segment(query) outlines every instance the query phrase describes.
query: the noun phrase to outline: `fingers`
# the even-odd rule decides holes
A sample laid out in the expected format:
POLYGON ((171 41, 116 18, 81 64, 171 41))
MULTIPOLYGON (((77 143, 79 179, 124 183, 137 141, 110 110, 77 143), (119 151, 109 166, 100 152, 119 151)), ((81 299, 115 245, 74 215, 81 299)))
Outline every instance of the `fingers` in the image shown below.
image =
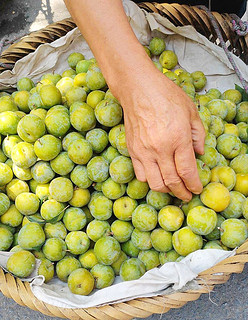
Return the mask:
POLYGON ((163 178, 160 171, 158 164, 154 161, 150 161, 146 163, 144 163, 144 164, 147 181, 149 185, 150 189, 151 189, 154 191, 160 192, 167 193, 171 191, 164 183, 163 178))
POLYGON ((142 182, 146 182, 147 181, 146 177, 145 170, 142 163, 139 160, 132 157, 132 161, 135 173, 137 179, 142 182))
POLYGON ((191 143, 187 144, 189 145, 182 146, 178 148, 175 152, 175 157, 174 155, 176 168, 178 174, 183 181, 186 188, 195 194, 200 194, 202 190, 203 187, 201 182, 199 176, 196 163, 193 147, 191 143))
POLYGON ((199 154, 203 155, 204 153, 205 134, 205 130, 201 120, 199 116, 197 114, 193 120, 192 118, 191 125, 192 139, 193 143, 194 151, 199 154))
POLYGON ((192 197, 192 195, 190 191, 186 188, 182 180, 179 176, 176 169, 173 157, 173 153, 171 156, 166 156, 168 157, 164 159, 159 162, 159 165, 164 182, 164 183, 172 192, 176 197, 185 201, 190 201, 192 197))

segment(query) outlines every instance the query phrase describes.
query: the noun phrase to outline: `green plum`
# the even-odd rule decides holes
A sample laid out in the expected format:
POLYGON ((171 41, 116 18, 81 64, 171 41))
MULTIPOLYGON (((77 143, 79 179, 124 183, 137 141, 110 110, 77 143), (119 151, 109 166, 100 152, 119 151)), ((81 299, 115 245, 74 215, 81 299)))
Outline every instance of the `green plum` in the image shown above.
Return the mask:
POLYGON ((45 283, 47 283, 51 280, 53 279, 54 275, 54 264, 52 262, 45 258, 42 258, 41 261, 41 263, 38 269, 38 275, 43 275, 45 279, 45 283))
POLYGON ((170 205, 166 206, 159 211, 158 218, 158 222, 159 224, 164 230, 169 231, 175 231, 179 229, 182 225, 184 220, 184 214, 182 210, 180 208, 173 205, 170 205))
POLYGON ((226 246, 232 249, 241 245, 247 239, 248 233, 246 226, 241 220, 233 218, 234 219, 228 219, 224 221, 221 225, 221 230, 220 228, 221 234, 221 242, 226 246))
POLYGON ((224 132, 225 127, 224 126, 224 122, 220 117, 213 115, 211 115, 211 120, 209 128, 209 132, 215 135, 216 137, 216 138, 223 134, 224 132))
POLYGON ((113 284, 115 278, 115 274, 113 269, 111 266, 107 265, 100 264, 96 264, 90 271, 93 276, 95 280, 95 286, 97 289, 101 289, 109 286, 113 284))
POLYGON ((97 104, 101 102, 105 97, 105 92, 100 90, 95 90, 91 92, 90 92, 87 97, 87 101, 86 99, 87 104, 91 106, 94 110, 96 108, 97 104))
POLYGON ((104 195, 105 196, 110 199, 113 200, 115 200, 121 197, 125 194, 126 188, 125 184, 120 184, 113 181, 112 178, 108 178, 108 179, 104 181, 102 185, 102 189, 101 189, 104 195))
POLYGON ((34 165, 37 160, 37 157, 34 151, 34 148, 32 144, 25 142, 20 142, 14 146, 11 153, 11 157, 13 161, 17 166, 25 169, 29 168, 34 165))
POLYGON ((217 223, 215 229, 210 233, 205 236, 208 240, 216 240, 220 239, 220 227, 222 223, 225 219, 222 215, 218 214, 217 215, 217 223))
POLYGON ((105 149, 108 144, 108 134, 103 129, 97 128, 87 132, 86 136, 86 140, 89 141, 92 146, 94 152, 96 153, 100 153, 105 149))
POLYGON ((242 142, 248 142, 248 124, 244 122, 239 122, 237 125, 238 133, 239 137, 242 142))
POLYGON ((166 46, 165 43, 164 39, 158 38, 159 37, 155 37, 150 41, 149 46, 150 52, 154 55, 159 55, 164 51, 166 46))
POLYGON ((10 207, 10 200, 6 194, 2 193, 0 193, 0 216, 1 216, 7 212, 7 211, 10 207))
POLYGON ((147 271, 156 267, 159 266, 160 262, 159 259, 159 254, 156 250, 152 249, 148 250, 142 251, 140 251, 138 257, 138 259, 144 263, 146 270, 147 271))
POLYGON ((134 228, 130 222, 118 220, 115 220, 111 225, 111 233, 116 240, 121 243, 124 242, 128 241, 130 239, 134 228))
POLYGON ((62 103, 62 97, 60 92, 58 88, 53 84, 50 84, 42 86, 39 92, 43 107, 43 108, 48 109, 56 105, 58 105, 62 103))
MULTIPOLYGON (((139 229, 135 228, 132 233, 131 238, 133 245, 140 250, 148 250, 152 248, 151 237, 151 232, 147 231, 140 231, 139 229)), ((124 248, 123 251, 125 252, 124 248)))
POLYGON ((160 252, 159 255, 159 260, 161 265, 162 265, 168 262, 175 262, 180 256, 175 250, 171 250, 167 252, 160 252))
POLYGON ((147 204, 140 204, 140 205, 136 207, 132 214, 132 222, 133 226, 141 231, 149 231, 153 230, 156 226, 158 221, 158 215, 156 210, 151 206, 147 204))
POLYGON ((101 238, 95 243, 94 250, 95 254, 99 262, 100 263, 106 265, 110 265, 117 261, 119 257, 121 252, 121 248, 119 243, 115 238, 108 236, 106 236, 101 238))
POLYGON ((172 233, 161 228, 156 228, 158 229, 154 229, 151 233, 151 241, 153 248, 157 251, 169 252, 172 248, 172 233))
POLYGON ((44 74, 41 78, 41 80, 47 79, 51 81, 55 86, 60 79, 61 79, 61 75, 60 75, 57 73, 48 73, 44 74))
POLYGON ((149 190, 148 194, 147 192, 146 200, 147 204, 151 205, 152 206, 157 210, 159 210, 163 208, 165 206, 169 205, 171 202, 171 197, 169 194, 165 193, 157 192, 158 191, 149 190))
POLYGON ((217 224, 217 216, 214 210, 212 210, 203 206, 197 206, 189 211, 187 217, 187 224, 195 234, 204 235, 206 235, 212 232, 215 228, 217 224))
POLYGON ((69 68, 75 69, 78 62, 84 60, 85 58, 83 54, 76 52, 74 52, 70 54, 67 59, 68 65, 71 67, 69 68))
POLYGON ((73 169, 75 165, 71 159, 69 157, 67 152, 65 151, 60 153, 52 160, 50 162, 51 167, 54 172, 59 175, 64 176, 70 173, 73 169))
POLYGON ((160 54, 159 61, 163 68, 165 68, 170 70, 174 68, 177 64, 178 63, 178 59, 176 55, 173 51, 169 50, 165 50, 160 54))
POLYGON ((56 137, 62 137, 67 133, 69 129, 71 124, 70 122, 70 118, 67 112, 62 112, 59 110, 55 110, 47 114, 45 119, 45 123, 48 133, 56 137))
POLYGON ((219 241, 213 240, 208 242, 204 245, 203 249, 214 249, 223 250, 222 246, 221 246, 219 241))
POLYGON ((49 199, 42 203, 40 210, 41 215, 44 220, 54 222, 52 221, 57 220, 56 222, 57 222, 63 218, 64 212, 65 207, 63 203, 61 203, 54 199, 49 199))
POLYGON ((111 217, 112 213, 113 202, 102 194, 103 193, 99 193, 96 197, 92 197, 88 206, 92 215, 95 219, 103 220, 107 220, 111 217))
POLYGON ((114 126, 109 132, 108 136, 110 144, 115 148, 117 148, 116 140, 118 136, 121 132, 125 132, 125 128, 123 124, 119 124, 119 125, 114 126))
POLYGON ((86 232, 88 236, 91 240, 95 242, 106 235, 110 235, 110 226, 108 222, 95 219, 88 223, 86 230, 86 232))
POLYGON ((31 170, 31 174, 34 180, 41 184, 45 184, 48 183, 54 178, 55 174, 50 165, 49 162, 41 161, 37 161, 34 166, 32 166, 31 170))
POLYGON ((49 191, 52 198, 60 202, 66 202, 70 201, 73 196, 73 185, 71 181, 69 179, 61 177, 59 177, 54 179, 50 182, 49 191))
POLYGON ((73 294, 84 295, 89 295, 94 288, 95 283, 94 278, 90 272, 87 269, 81 268, 74 270, 70 275, 68 279, 68 286, 70 290, 73 294))
POLYGON ((221 134, 217 139, 217 150, 222 154, 223 154, 226 159, 232 159, 239 155, 241 148, 241 141, 238 137, 231 134, 221 134))
POLYGON ((66 208, 65 213, 63 218, 63 222, 65 226, 68 231, 77 231, 81 230, 86 226, 87 220, 86 215, 82 209, 81 208, 71 207, 67 209, 66 208))
POLYGON ((14 237, 13 239, 13 235, 11 231, 4 227, 1 227, 0 225, 0 251, 6 251, 11 247, 14 237))
POLYGON ((17 134, 17 129, 19 121, 20 123, 20 118, 15 112, 11 111, 0 112, 0 134, 7 135, 13 135, 17 134))
POLYGON ((120 275, 122 280, 125 281, 129 281, 138 279, 144 274, 146 270, 145 266, 143 262, 137 258, 131 258, 129 259, 124 261, 121 266, 120 271, 120 275))
POLYGON ((73 195, 73 196, 69 202, 70 205, 74 207, 82 207, 88 204, 90 200, 90 193, 88 189, 74 188, 73 195))
POLYGON ((89 269, 93 268, 97 263, 98 265, 98 261, 94 252, 94 249, 89 249, 89 250, 79 256, 79 258, 78 258, 83 268, 89 269))
POLYGON ((87 166, 77 165, 72 171, 70 175, 70 178, 71 180, 77 187, 85 189, 90 187, 92 183, 92 182, 89 178, 87 172, 87 166))
POLYGON ((206 186, 209 182, 211 178, 211 171, 207 165, 202 161, 198 159, 196 160, 197 164, 197 168, 199 176, 200 179, 203 186, 206 186))
POLYGON ((7 111, 10 111, 15 112, 13 111, 18 111, 18 108, 16 104, 12 98, 11 96, 4 96, 0 97, 0 113, 7 111))
POLYGON ((219 158, 219 157, 218 153, 216 149, 205 144, 204 147, 204 155, 198 155, 197 158, 203 162, 205 164, 211 169, 217 165, 219 158))
POLYGON ((244 101, 242 102, 237 105, 237 111, 235 119, 236 123, 242 122, 246 122, 247 124, 248 120, 248 102, 246 101, 244 101))
POLYGON ((34 151, 37 156, 40 160, 47 161, 49 161, 57 157, 60 152, 62 148, 61 140, 56 137, 52 135, 44 135, 44 136, 38 139, 34 144, 34 151))
POLYGON ((21 278, 25 278, 31 275, 35 267, 36 263, 34 255, 28 251, 24 250, 21 251, 17 252, 16 252, 11 255, 8 260, 6 266, 7 270, 16 276, 21 278))
POLYGON ((17 128, 17 131, 20 138, 26 142, 33 143, 44 135, 46 130, 44 121, 39 117, 33 114, 29 114, 25 116, 19 121, 17 128))
POLYGON ((91 90, 99 90, 105 87, 106 86, 106 82, 99 68, 93 64, 92 63, 87 72, 86 79, 86 83, 87 87, 91 90))
POLYGON ((129 197, 138 200, 136 199, 140 199, 145 198, 149 190, 149 187, 147 182, 142 182, 134 178, 133 180, 128 183, 127 190, 126 189, 127 194, 129 197))
POLYGON ((62 96, 65 96, 67 91, 71 88, 73 87, 74 83, 73 79, 70 77, 65 77, 61 78, 56 84, 57 89, 58 88, 62 96))
POLYGON ((117 274, 117 277, 120 273, 120 269, 123 262, 128 259, 126 254, 122 251, 121 251, 120 255, 117 261, 115 261, 111 266, 113 269, 116 276, 117 274))
POLYGON ((246 199, 246 197, 241 193, 237 191, 231 191, 230 194, 230 202, 227 208, 220 213, 227 219, 232 218, 240 218, 242 215, 242 208, 243 204, 246 199))
POLYGON ((37 195, 29 192, 25 192, 18 195, 15 200, 15 204, 17 209, 18 210, 24 215, 30 215, 35 214, 38 210, 40 205, 40 201, 37 195))
MULTIPOLYGON (((94 111, 90 106, 83 102, 79 104, 70 113, 70 117, 71 125, 78 131, 87 131, 94 128, 96 124, 96 120, 95 116, 94 111)), ((72 109, 74 105, 75 104, 72 104, 72 109)))
POLYGON ((2 143, 2 149, 5 155, 9 158, 11 158, 11 152, 14 146, 20 142, 22 142, 21 138, 19 136, 15 135, 7 135, 9 136, 5 137, 2 143))
POLYGON ((75 270, 80 268, 81 266, 80 262, 75 258, 71 256, 65 256, 64 258, 59 261, 56 265, 56 274, 59 279, 64 282, 67 282, 68 280, 69 275, 75 270))
POLYGON ((227 107, 227 115, 224 120, 228 122, 228 123, 232 122, 236 115, 236 104, 233 102, 229 100, 223 100, 225 103, 227 107))
MULTIPOLYGON (((121 248, 125 254, 131 257, 138 257, 138 255, 140 251, 140 249, 139 249, 133 244, 132 240, 128 240, 127 242, 121 244, 121 248)), ((150 246, 149 249, 151 248, 150 246)))
POLYGON ((213 99, 208 103, 206 107, 208 108, 211 114, 212 115, 217 116, 224 120, 226 118, 228 111, 228 110, 227 106, 223 100, 219 99, 213 99))
POLYGON ((223 184, 229 191, 232 190, 235 185, 236 181, 236 175, 234 171, 231 167, 227 166, 215 166, 211 171, 211 182, 219 182, 223 184))
POLYGON ((53 223, 46 223, 44 227, 44 229, 45 235, 47 239, 50 238, 59 238, 63 240, 66 238, 67 232, 67 231, 64 225, 60 220, 59 222, 53 223))
POLYGON ((82 73, 87 73, 87 72, 89 68, 93 63, 91 60, 82 60, 78 61, 78 62, 76 66, 76 72, 77 74, 82 73))
POLYGON ((13 177, 13 173, 11 169, 8 165, 4 163, 0 163, 0 187, 4 186, 9 183, 12 179, 13 177))
POLYGON ((19 232, 18 235, 18 243, 23 249, 28 250, 34 250, 37 248, 39 248, 44 244, 45 240, 45 234, 42 228, 38 223, 30 222, 22 227, 19 232))
POLYGON ((82 87, 71 87, 66 93, 66 94, 65 98, 68 106, 70 106, 75 102, 85 102, 86 100, 87 95, 85 91, 82 87))
POLYGON ((122 110, 121 106, 117 103, 113 101, 106 100, 102 100, 102 101, 98 103, 95 109, 95 115, 98 122, 103 125, 107 127, 113 127, 119 124, 122 119, 122 110))
POLYGON ((222 95, 222 98, 227 100, 229 100, 235 103, 236 104, 240 103, 242 100, 242 96, 240 92, 238 90, 234 89, 230 89, 226 90, 222 95))
POLYGON ((174 233, 172 239, 173 246, 176 252, 182 256, 186 256, 191 253, 202 248, 203 244, 203 240, 201 236, 196 234, 188 227, 184 227, 174 233))
POLYGON ((216 212, 220 212, 226 209, 228 206, 230 202, 230 194, 227 188, 222 184, 218 182, 211 182, 205 187, 204 188, 200 196, 200 198, 204 205, 212 209, 216 212))
POLYGON ((127 157, 123 156, 118 156, 120 157, 117 157, 110 163, 109 170, 110 175, 113 180, 118 183, 127 183, 131 181, 134 177, 134 171, 131 159, 127 157))
POLYGON ((230 167, 234 170, 237 175, 239 173, 244 174, 248 174, 248 154, 241 154, 239 155, 233 159, 232 160, 230 163, 230 167))
POLYGON ((130 156, 127 148, 126 140, 126 136, 125 132, 120 132, 118 136, 116 138, 116 146, 118 151, 121 155, 129 157, 130 156))
POLYGON ((194 86, 196 90, 197 91, 201 91, 205 86, 207 82, 207 78, 206 77, 202 71, 194 71, 196 72, 191 73, 191 78, 192 76, 194 86))
POLYGON ((62 142, 62 146, 65 151, 68 151, 68 148, 71 143, 75 140, 80 139, 84 139, 84 138, 81 133, 73 131, 71 132, 70 132, 63 138, 62 142))
POLYGON ((135 209, 138 206, 137 201, 127 196, 125 196, 118 199, 114 202, 113 209, 114 215, 119 219, 124 221, 128 221, 132 220, 132 214, 135 209))
POLYGON ((25 91, 30 91, 34 86, 34 84, 32 80, 27 77, 22 77, 24 78, 19 79, 17 83, 17 90, 20 91, 27 90, 25 91))
POLYGON ((90 180, 97 182, 102 182, 106 180, 108 178, 109 174, 109 164, 107 160, 106 160, 101 156, 95 156, 88 162, 87 167, 87 173, 90 180))
POLYGON ((89 248, 90 244, 90 240, 86 233, 82 231, 71 231, 73 232, 69 232, 65 240, 67 246, 70 253, 77 255, 85 253, 89 248))
POLYGON ((18 179, 26 181, 29 180, 33 179, 32 178, 31 170, 30 168, 26 169, 18 167, 17 165, 13 163, 12 168, 14 174, 18 179))
POLYGON ((85 164, 90 160, 93 154, 93 150, 91 145, 88 141, 81 139, 76 139, 69 145, 68 150, 68 155, 71 160, 76 164, 84 165, 85 164))
POLYGON ((48 238, 43 246, 42 250, 46 258, 51 261, 59 261, 64 258, 64 257, 66 254, 66 249, 67 249, 65 241, 59 238, 48 238))
MULTIPOLYGON (((29 192, 29 188, 28 184, 24 181, 17 179, 13 179, 8 183, 6 187, 6 191, 7 195, 10 200, 15 201, 16 197, 20 194, 24 192, 29 192)), ((0 167, 1 169, 1 164, 0 167)))

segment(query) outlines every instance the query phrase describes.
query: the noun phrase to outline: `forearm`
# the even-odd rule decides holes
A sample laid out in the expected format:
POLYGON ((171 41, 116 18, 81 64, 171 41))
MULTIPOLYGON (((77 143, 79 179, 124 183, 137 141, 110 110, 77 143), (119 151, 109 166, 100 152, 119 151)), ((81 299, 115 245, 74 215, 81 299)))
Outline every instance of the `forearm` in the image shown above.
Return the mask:
POLYGON ((117 86, 116 81, 118 75, 122 82, 125 81, 125 77, 130 77, 130 74, 136 74, 144 69, 144 65, 153 66, 148 56, 142 46, 138 41, 129 23, 123 8, 122 0, 65 0, 68 9, 95 56, 108 83, 111 89, 115 90, 117 86))

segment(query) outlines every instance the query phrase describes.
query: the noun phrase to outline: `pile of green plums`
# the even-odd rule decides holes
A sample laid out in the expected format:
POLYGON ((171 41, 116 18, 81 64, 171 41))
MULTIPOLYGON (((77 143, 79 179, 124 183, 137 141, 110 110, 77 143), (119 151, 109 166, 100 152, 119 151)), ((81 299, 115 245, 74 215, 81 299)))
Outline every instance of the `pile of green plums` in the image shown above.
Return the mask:
POLYGON ((122 107, 110 91, 95 59, 87 59, 80 53, 72 53, 68 58, 69 68, 60 75, 56 73, 44 74, 36 86, 30 78, 19 78, 16 91, 11 94, 6 92, 0 92, 0 250, 13 252, 7 263, 7 269, 17 277, 28 277, 35 268, 36 259, 40 259, 39 272, 48 283, 55 275, 62 281, 67 282, 72 294, 89 295, 94 288, 99 289, 110 286, 118 275, 125 281, 138 279, 148 270, 173 261, 179 261, 190 253, 200 249, 213 249, 230 250, 244 243, 248 235, 248 131, 248 101, 243 101, 239 91, 231 88, 222 93, 217 89, 211 89, 202 94, 198 93, 206 86, 206 77, 200 70, 190 73, 182 69, 175 69, 178 62, 174 52, 166 49, 164 39, 154 37, 145 51, 153 60, 156 67, 185 91, 195 103, 206 131, 205 154, 196 156, 199 175, 204 188, 200 195, 193 195, 192 201, 185 203, 171 195, 150 190, 148 183, 137 181, 126 144, 122 107))

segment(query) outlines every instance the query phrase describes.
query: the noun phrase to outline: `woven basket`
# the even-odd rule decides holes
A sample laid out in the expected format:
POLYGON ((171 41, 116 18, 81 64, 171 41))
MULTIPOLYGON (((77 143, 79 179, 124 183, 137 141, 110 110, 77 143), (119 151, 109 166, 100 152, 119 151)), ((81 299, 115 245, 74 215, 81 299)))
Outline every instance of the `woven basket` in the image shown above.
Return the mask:
MULTIPOLYGON (((199 274, 196 280, 199 285, 197 290, 182 291, 167 295, 148 298, 135 299, 131 301, 98 307, 82 309, 68 309, 60 308, 41 302, 32 294, 29 283, 20 280, 5 272, 0 267, 0 291, 6 296, 15 300, 18 304, 40 312, 46 315, 64 318, 74 320, 78 320, 82 319, 87 320, 126 320, 140 317, 145 318, 154 313, 162 314, 167 312, 172 308, 179 308, 186 304, 187 302, 197 300, 202 293, 208 293, 213 289, 215 285, 225 283, 229 278, 232 273, 242 273, 244 265, 248 260, 248 240, 237 249, 237 255, 226 259, 209 269, 199 274)), ((18 43, 14 44, 4 51, 0 57, 0 72, 8 69, 12 69, 16 61, 35 50, 40 44, 52 42, 64 35, 75 27, 75 23, 70 19, 65 20, 52 24, 41 30, 22 38, 18 43)), ((175 4, 161 4, 144 2, 139 4, 140 7, 150 12, 155 12, 164 16, 177 26, 192 25, 197 31, 205 36, 211 41, 218 44, 217 36, 211 25, 210 21, 206 13, 198 8, 175 4)), ((247 63, 248 61, 248 36, 244 37, 239 37, 231 30, 231 16, 226 14, 221 15, 217 13, 213 13, 218 22, 223 36, 228 45, 229 49, 247 63)))

